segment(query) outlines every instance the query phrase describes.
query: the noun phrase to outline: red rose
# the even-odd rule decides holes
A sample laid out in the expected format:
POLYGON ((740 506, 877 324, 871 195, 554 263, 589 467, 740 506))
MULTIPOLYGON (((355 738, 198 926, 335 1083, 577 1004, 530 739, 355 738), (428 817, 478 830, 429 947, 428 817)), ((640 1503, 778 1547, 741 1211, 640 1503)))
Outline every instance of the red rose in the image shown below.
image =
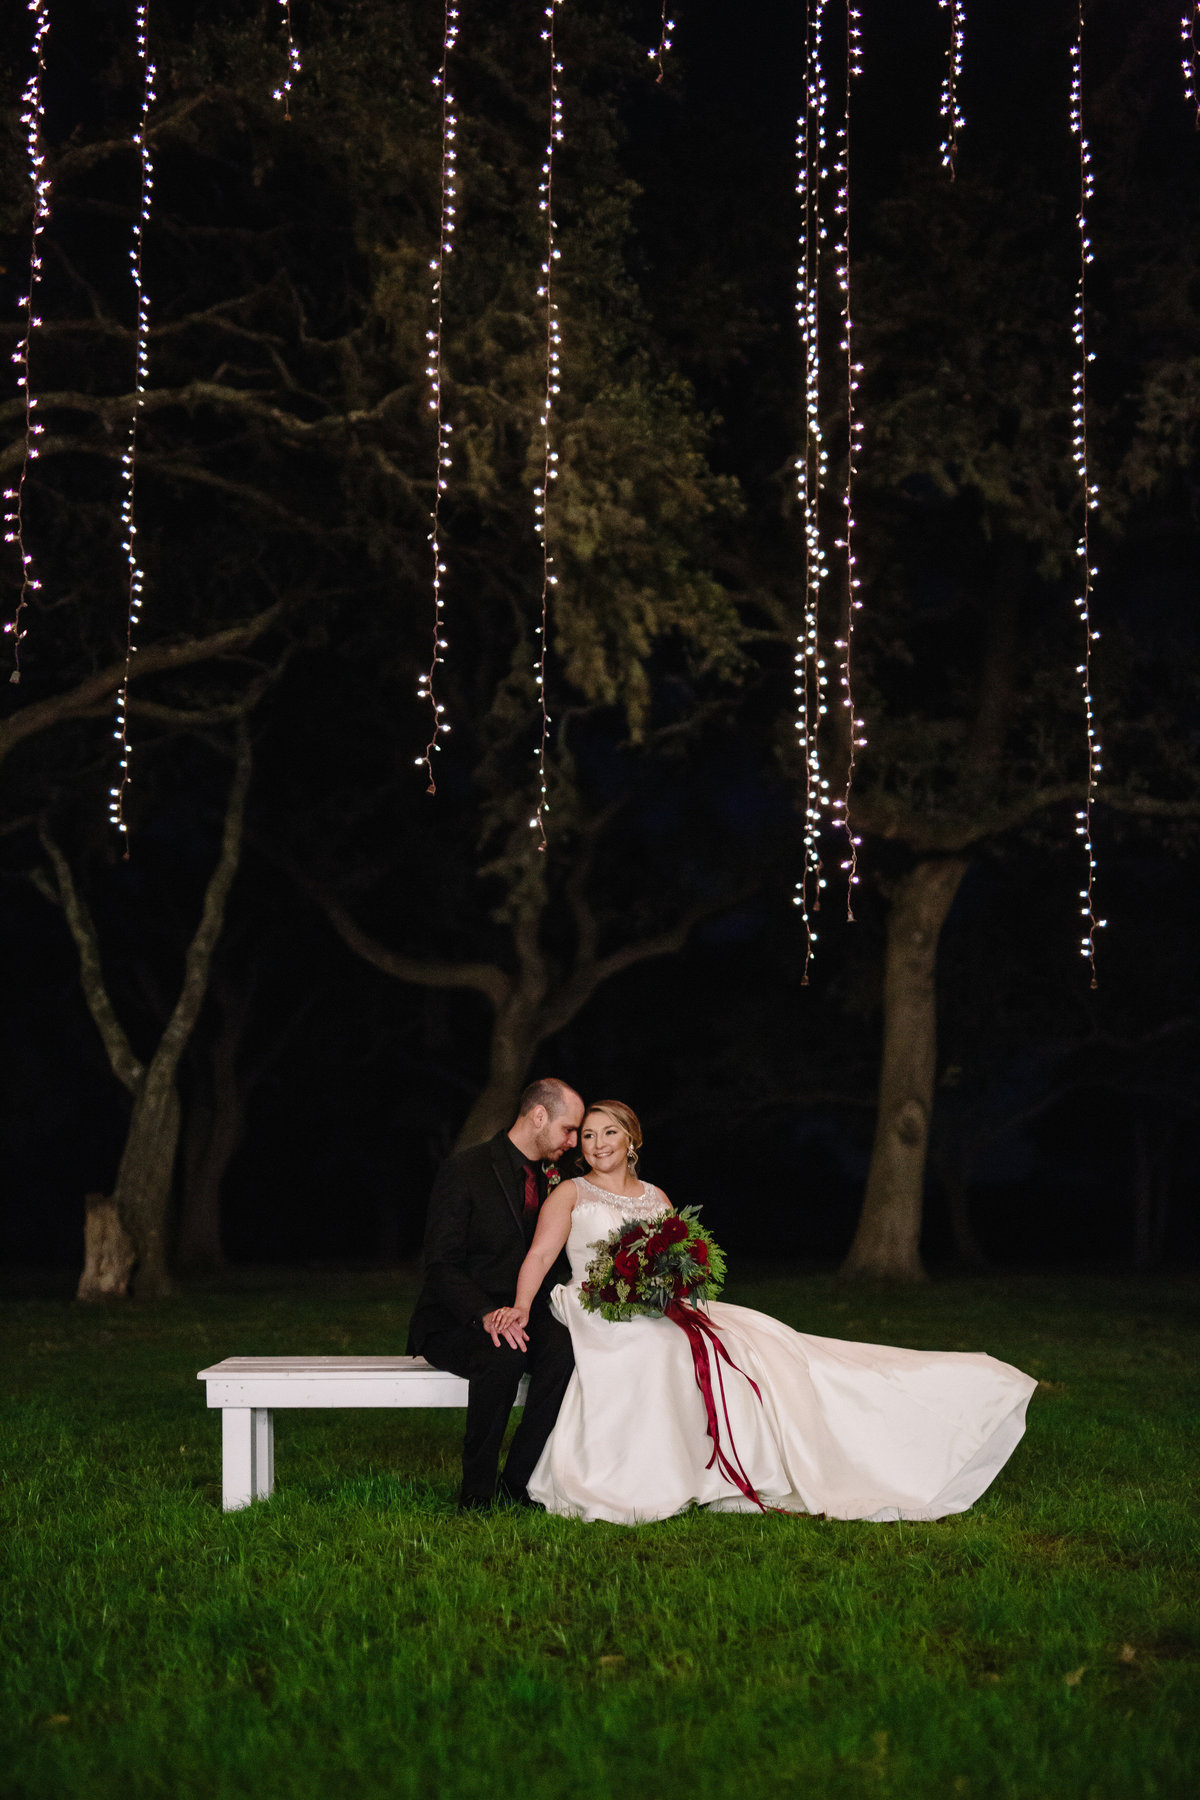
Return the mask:
POLYGON ((709 1253, 707 1243, 702 1239, 698 1239, 689 1246, 689 1253, 696 1262, 707 1267, 709 1253))
POLYGON ((651 1262, 665 1251, 668 1242, 661 1233, 657 1233, 649 1239, 646 1248, 647 1261, 651 1262))
POLYGON ((620 1249, 616 1253, 613 1259, 614 1270, 618 1278, 632 1286, 636 1283, 639 1272, 639 1263, 637 1257, 628 1250, 620 1249))
POLYGON ((670 1215, 660 1227, 657 1235, 662 1241, 664 1245, 670 1245, 683 1241, 688 1235, 688 1224, 677 1215, 670 1215))

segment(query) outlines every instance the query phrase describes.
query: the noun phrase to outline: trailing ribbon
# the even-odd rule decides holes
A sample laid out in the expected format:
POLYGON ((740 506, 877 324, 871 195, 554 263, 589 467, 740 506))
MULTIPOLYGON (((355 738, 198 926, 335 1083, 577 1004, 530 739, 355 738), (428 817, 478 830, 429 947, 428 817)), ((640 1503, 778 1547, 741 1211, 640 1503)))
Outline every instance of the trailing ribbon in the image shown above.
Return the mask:
POLYGON ((707 1468, 715 1464, 724 1478, 762 1511, 783 1512, 787 1510, 764 1504, 755 1490, 742 1464, 734 1442, 721 1366, 722 1361, 745 1378, 762 1405, 762 1396, 757 1384, 734 1363, 712 1323, 694 1307, 673 1299, 665 1308, 665 1316, 671 1319, 686 1333, 691 1351, 696 1381, 706 1408, 708 1434, 714 1446, 707 1468), (714 1360, 729 1446, 729 1455, 722 1446, 708 1351, 709 1343, 715 1353, 714 1360))

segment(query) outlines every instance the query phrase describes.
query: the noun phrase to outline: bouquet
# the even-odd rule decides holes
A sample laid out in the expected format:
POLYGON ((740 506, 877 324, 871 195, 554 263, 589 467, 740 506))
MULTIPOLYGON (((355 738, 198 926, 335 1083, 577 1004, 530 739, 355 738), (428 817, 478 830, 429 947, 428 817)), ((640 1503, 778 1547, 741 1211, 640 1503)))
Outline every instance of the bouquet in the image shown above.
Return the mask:
POLYGON ((589 1246, 595 1252, 579 1294, 582 1307, 611 1321, 627 1320, 636 1316, 675 1313, 683 1303, 707 1302, 718 1295, 725 1276, 725 1257, 713 1238, 698 1222, 699 1207, 691 1206, 626 1226, 589 1246))
POLYGON ((712 1451, 707 1467, 717 1466, 729 1483, 761 1511, 780 1511, 765 1504, 753 1487, 733 1440, 724 1376, 725 1368, 745 1378, 761 1406, 761 1393, 755 1381, 734 1363, 712 1319, 695 1306, 717 1296, 725 1277, 725 1257, 713 1237, 698 1224, 698 1207, 692 1206, 623 1227, 588 1247, 595 1251, 579 1293, 581 1307, 612 1321, 628 1320, 640 1315, 664 1316, 682 1329, 689 1344, 696 1384, 703 1401, 712 1451))

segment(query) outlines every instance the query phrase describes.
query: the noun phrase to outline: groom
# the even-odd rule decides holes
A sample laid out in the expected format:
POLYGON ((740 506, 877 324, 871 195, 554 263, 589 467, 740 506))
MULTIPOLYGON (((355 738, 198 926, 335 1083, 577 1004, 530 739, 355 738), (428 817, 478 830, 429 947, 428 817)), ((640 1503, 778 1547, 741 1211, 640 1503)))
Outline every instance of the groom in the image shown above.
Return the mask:
POLYGON ((437 1175, 430 1201, 424 1245, 425 1279, 410 1326, 408 1349, 433 1365, 469 1379, 460 1509, 489 1507, 496 1496, 499 1451, 521 1377, 529 1374, 529 1387, 522 1421, 512 1439, 499 1494, 518 1503, 530 1503, 525 1486, 552 1429, 573 1368, 570 1334, 549 1312, 547 1291, 566 1275, 553 1269, 534 1303, 527 1328, 528 1350, 496 1328, 495 1309, 512 1303, 519 1269, 530 1245, 547 1185, 541 1164, 554 1163, 575 1144, 585 1111, 581 1097, 561 1080, 534 1081, 521 1096, 517 1118, 509 1130, 449 1158, 437 1175))

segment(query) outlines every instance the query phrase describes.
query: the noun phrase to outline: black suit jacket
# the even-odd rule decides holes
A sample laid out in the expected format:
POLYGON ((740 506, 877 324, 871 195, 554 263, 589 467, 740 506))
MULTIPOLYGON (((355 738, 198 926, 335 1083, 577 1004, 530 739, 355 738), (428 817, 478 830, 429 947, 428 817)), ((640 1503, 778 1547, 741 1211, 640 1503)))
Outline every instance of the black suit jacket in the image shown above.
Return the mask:
MULTIPOLYGON (((518 1273, 532 1238, 532 1224, 524 1218, 524 1188, 514 1168, 505 1132, 449 1158, 437 1174, 430 1200, 424 1244, 425 1279, 409 1328, 409 1354, 419 1354, 431 1333, 478 1322, 489 1310, 513 1302, 518 1273)), ((543 1283, 542 1292, 570 1275, 564 1258, 560 1258, 543 1283)))

